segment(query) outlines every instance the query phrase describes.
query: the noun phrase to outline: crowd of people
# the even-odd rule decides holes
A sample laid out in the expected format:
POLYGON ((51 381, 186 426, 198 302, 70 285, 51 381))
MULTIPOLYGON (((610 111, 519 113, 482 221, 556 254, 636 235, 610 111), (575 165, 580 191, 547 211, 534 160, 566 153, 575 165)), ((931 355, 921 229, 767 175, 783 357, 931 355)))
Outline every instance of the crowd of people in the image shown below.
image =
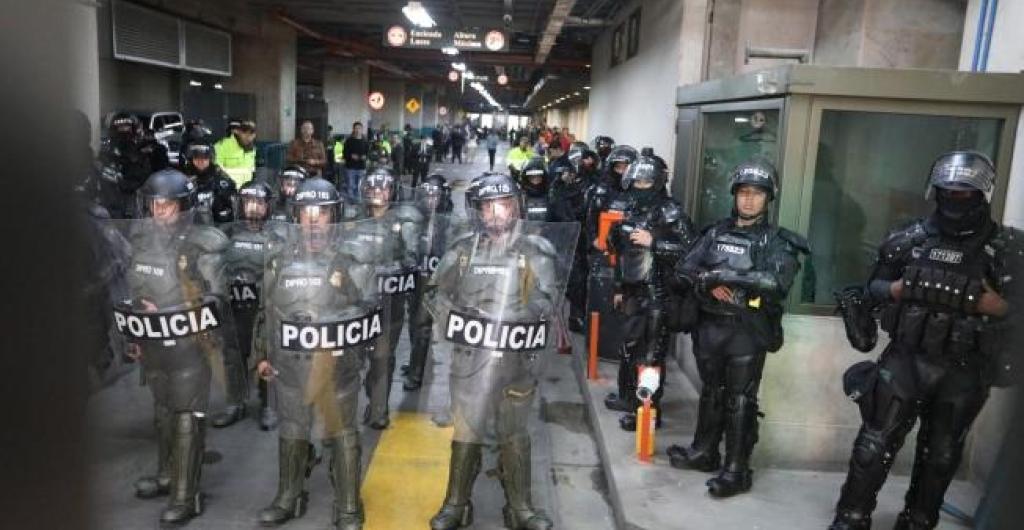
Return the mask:
MULTIPOLYGON (((111 324, 123 332, 129 356, 140 361, 154 398, 159 451, 157 472, 135 483, 138 497, 170 496, 161 521, 183 523, 202 512, 199 479, 211 369, 224 366, 228 407, 211 418, 214 427, 226 427, 244 418, 251 376, 259 379, 261 427, 278 431, 280 476, 277 496, 257 517, 265 525, 279 525, 306 512, 306 481, 317 460, 312 425, 321 424, 322 452, 329 454, 337 528, 363 527, 357 404, 360 385, 368 398, 361 422, 375 430, 389 427, 388 403, 399 335, 408 324, 412 349, 402 388, 413 393, 422 386, 429 353, 450 352, 454 433, 446 497, 430 528, 455 529, 472 523, 472 485, 480 470, 482 448, 492 432, 499 449, 499 474, 506 497, 504 524, 515 529, 551 529, 551 518, 534 508, 530 493, 530 440, 526 422, 543 364, 566 305, 566 328, 579 334, 598 324, 619 326, 617 389, 603 401, 625 431, 638 430, 637 410, 645 403, 656 411, 656 425, 673 420, 660 413, 673 334, 690 332, 702 383, 693 441, 667 448, 673 467, 711 473, 707 491, 720 499, 750 491, 754 480, 749 460, 758 438, 758 392, 767 355, 782 348, 784 303, 809 247, 803 236, 772 223, 772 205, 779 193, 777 169, 767 160, 752 158, 731 170, 732 213, 707 227, 695 227, 682 205, 669 195, 669 165, 650 148, 636 149, 600 135, 590 145, 575 141, 569 130, 545 127, 511 132, 506 171, 493 172, 499 137, 495 131, 437 127, 427 139, 411 131, 366 139, 358 121, 347 138, 324 147, 307 121, 288 151, 288 167, 241 183, 230 170, 250 164, 255 124, 239 120, 216 146, 197 138, 184 145, 180 171, 160 161, 160 146, 137 135, 137 124, 127 115, 114 119, 93 195, 107 210, 96 218, 129 218, 115 235, 125 256, 111 324), (459 162, 467 138, 487 145, 490 169, 468 183, 461 217, 445 176, 425 169, 444 156, 459 162), (173 340, 146 340, 137 330, 170 325, 173 340), (276 408, 267 399, 268 384, 278 390, 276 408)), ((914 470, 898 528, 933 528, 944 493, 958 467, 966 433, 993 385, 1000 385, 1004 350, 990 333, 1009 311, 1001 290, 1009 275, 1000 266, 1006 232, 991 219, 989 203, 996 176, 991 161, 976 152, 951 152, 937 159, 926 190, 937 203, 933 215, 892 232, 879 249, 878 265, 862 287, 844 293, 840 304, 853 346, 870 351, 877 339, 876 312, 893 339, 878 362, 854 366, 847 382, 864 416, 832 529, 869 529, 874 502, 896 453, 917 418, 923 421, 914 470)))

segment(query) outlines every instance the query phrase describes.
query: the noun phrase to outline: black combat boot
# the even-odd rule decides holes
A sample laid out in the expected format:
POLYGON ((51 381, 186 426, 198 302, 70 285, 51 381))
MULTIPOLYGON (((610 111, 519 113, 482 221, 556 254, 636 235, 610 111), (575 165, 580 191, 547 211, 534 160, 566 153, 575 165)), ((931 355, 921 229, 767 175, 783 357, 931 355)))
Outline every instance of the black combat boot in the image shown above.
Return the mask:
POLYGON ((552 522, 544 513, 534 510, 531 500, 531 447, 528 435, 517 435, 500 445, 499 466, 500 476, 506 499, 506 504, 503 510, 504 522, 507 528, 514 530, 550 530, 553 526, 552 522))
POLYGON ((722 396, 721 388, 702 390, 699 405, 697 426, 692 444, 688 447, 677 445, 670 446, 667 451, 671 466, 682 469, 691 469, 706 472, 717 471, 721 466, 721 459, 719 448, 723 435, 724 415, 725 411, 722 396))
POLYGON ((753 447, 757 440, 757 416, 758 410, 756 400, 745 395, 731 396, 725 424, 726 448, 725 466, 718 475, 707 482, 710 494, 715 497, 724 498, 749 491, 752 484, 752 473, 749 467, 749 460, 753 447))
POLYGON ((260 524, 264 526, 277 526, 293 518, 301 517, 305 513, 308 503, 308 494, 304 489, 305 479, 309 477, 312 470, 313 461, 313 449, 309 441, 279 438, 279 482, 278 491, 271 505, 261 511, 259 515, 260 524))
POLYGON ((205 418, 194 412, 182 412, 176 414, 174 420, 174 438, 172 452, 172 459, 170 497, 168 507, 164 509, 161 515, 161 523, 168 525, 177 525, 184 524, 202 512, 202 495, 199 489, 199 485, 204 447, 205 429, 205 418))
POLYGON ((453 441, 446 497, 443 505, 439 511, 430 521, 430 529, 435 530, 452 530, 471 525, 473 521, 473 509, 471 499, 473 485, 481 465, 481 445, 477 444, 453 441))
POLYGON ((333 510, 333 522, 338 530, 359 530, 363 528, 364 516, 360 495, 361 473, 361 448, 358 432, 349 432, 333 440, 331 447, 332 454, 330 468, 330 476, 335 495, 333 510))

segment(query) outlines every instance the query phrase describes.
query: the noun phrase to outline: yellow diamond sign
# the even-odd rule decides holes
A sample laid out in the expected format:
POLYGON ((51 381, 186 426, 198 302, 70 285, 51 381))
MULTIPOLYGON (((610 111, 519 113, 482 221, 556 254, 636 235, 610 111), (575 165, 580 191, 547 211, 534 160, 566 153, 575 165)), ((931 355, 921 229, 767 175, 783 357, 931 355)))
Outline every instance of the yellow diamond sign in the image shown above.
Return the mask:
POLYGON ((420 109, 421 105, 417 98, 410 98, 406 103, 405 107, 409 112, 414 114, 420 109))

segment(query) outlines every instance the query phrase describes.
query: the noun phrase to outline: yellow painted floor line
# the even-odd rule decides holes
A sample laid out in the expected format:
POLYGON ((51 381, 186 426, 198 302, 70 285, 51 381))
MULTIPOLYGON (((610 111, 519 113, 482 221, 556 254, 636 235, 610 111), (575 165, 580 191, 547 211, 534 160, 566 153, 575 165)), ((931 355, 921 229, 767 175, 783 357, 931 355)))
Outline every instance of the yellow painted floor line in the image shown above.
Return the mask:
POLYGON ((392 418, 391 426, 382 434, 371 458, 362 489, 366 520, 365 530, 403 530, 428 528, 430 519, 440 507, 445 495, 451 448, 452 428, 440 428, 431 422, 430 414, 400 412, 392 418))

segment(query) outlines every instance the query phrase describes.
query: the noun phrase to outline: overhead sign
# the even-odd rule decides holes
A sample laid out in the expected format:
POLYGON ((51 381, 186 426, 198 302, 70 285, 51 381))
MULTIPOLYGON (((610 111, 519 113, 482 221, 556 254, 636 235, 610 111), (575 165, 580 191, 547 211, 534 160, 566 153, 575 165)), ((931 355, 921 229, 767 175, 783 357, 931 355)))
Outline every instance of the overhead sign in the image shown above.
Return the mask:
POLYGON ((400 24, 395 24, 385 27, 384 33, 384 46, 400 48, 439 49, 453 47, 461 51, 475 51, 504 52, 508 51, 508 39, 506 33, 499 29, 462 29, 440 28, 422 28, 400 24))
POLYGON ((380 110, 384 107, 385 101, 384 95, 380 92, 372 92, 368 97, 368 103, 370 107, 374 110, 380 110))
POLYGON ((446 106, 442 106, 438 107, 438 114, 441 116, 445 116, 448 112, 448 110, 446 106))
POLYGON ((408 100, 405 106, 406 110, 410 113, 415 114, 421 107, 421 105, 417 99, 417 98, 413 97, 408 100))

